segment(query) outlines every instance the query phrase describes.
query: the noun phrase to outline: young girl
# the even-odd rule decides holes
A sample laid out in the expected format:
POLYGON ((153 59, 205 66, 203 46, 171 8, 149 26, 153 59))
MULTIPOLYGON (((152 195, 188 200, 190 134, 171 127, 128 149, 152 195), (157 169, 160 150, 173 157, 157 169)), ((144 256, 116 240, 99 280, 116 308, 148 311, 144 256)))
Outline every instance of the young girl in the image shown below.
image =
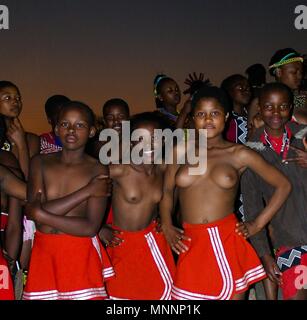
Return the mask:
MULTIPOLYGON (((19 118, 22 108, 22 102, 20 92, 16 85, 8 81, 0 81, 0 113, 4 118, 6 129, 6 140, 4 143, 3 150, 12 152, 17 159, 21 170, 26 180, 28 179, 29 162, 31 157, 39 153, 40 145, 39 137, 33 133, 25 132, 19 118)), ((24 218, 23 224, 24 226, 24 233, 23 231, 24 242, 21 255, 21 266, 23 269, 27 269, 29 256, 34 232, 33 223, 24 218)), ((8 208, 5 208, 6 205, 4 200, 3 205, 3 209, 6 214, 8 208)))
POLYGON ((272 187, 268 185, 261 178, 249 170, 245 172, 242 178, 242 188, 244 204, 246 211, 246 223, 247 231, 246 236, 251 236, 251 241, 260 257, 271 282, 281 286, 284 299, 307 299, 306 289, 295 287, 295 280, 298 276, 294 268, 299 265, 307 266, 307 215, 306 211, 307 203, 307 171, 303 160, 307 155, 307 142, 306 138, 307 130, 306 126, 298 125, 293 122, 289 122, 293 100, 292 92, 287 86, 281 83, 268 84, 261 90, 259 98, 259 112, 265 125, 257 130, 247 145, 255 150, 267 161, 283 173, 291 182, 293 190, 282 207, 271 220, 270 225, 271 230, 270 237, 276 256, 276 262, 271 254, 269 243, 265 230, 261 230, 258 234, 250 230, 250 224, 263 209, 263 201, 268 202, 273 193, 272 187))
MULTIPOLYGON (((121 140, 121 136, 122 122, 124 121, 128 121, 130 116, 130 109, 128 104, 125 100, 118 98, 112 98, 104 103, 102 108, 103 124, 104 129, 113 129, 117 131, 121 140)), ((99 141, 100 132, 97 133, 93 142, 91 142, 91 145, 87 145, 88 153, 97 159, 99 159, 99 154, 101 147, 107 142, 99 141)))
POLYGON ((55 132, 59 137, 63 147, 62 151, 45 155, 37 155, 31 161, 28 189, 28 199, 29 203, 26 208, 27 217, 35 221, 37 230, 35 235, 31 257, 28 277, 23 297, 25 299, 40 299, 44 300, 55 299, 71 299, 75 300, 92 299, 103 299, 107 297, 104 285, 105 280, 113 275, 113 270, 107 256, 96 235, 101 225, 106 205, 107 184, 105 180, 108 170, 95 159, 85 154, 84 150, 87 140, 95 134, 94 121, 94 115, 91 109, 82 103, 72 101, 63 106, 60 112, 55 132))
POLYGON ((11 211, 5 224, 5 235, 0 244, 0 263, 1 267, 0 294, 0 300, 14 300, 14 288, 13 281, 14 277, 13 270, 16 266, 16 260, 18 259, 21 243, 22 225, 21 221, 22 221, 20 206, 20 200, 25 201, 26 199, 26 184, 15 176, 20 174, 18 171, 17 161, 11 153, 0 151, 0 181, 1 195, 4 191, 9 197, 9 202, 11 211))
POLYGON ((0 81, 0 112, 4 117, 7 131, 6 132, 7 141, 5 143, 5 150, 13 153, 19 161, 20 167, 26 179, 28 176, 29 164, 30 158, 34 155, 39 153, 39 137, 32 133, 25 132, 19 119, 22 108, 21 96, 18 87, 14 84, 8 81, 0 81))
POLYGON ((174 164, 168 165, 165 176, 163 197, 160 206, 162 230, 172 248, 179 256, 173 290, 173 299, 203 299, 207 300, 244 299, 244 293, 252 283, 259 281, 266 277, 264 270, 254 250, 246 240, 235 232, 237 218, 232 214, 240 176, 246 168, 251 168, 276 189, 274 195, 263 212, 264 218, 268 219, 282 205, 290 190, 290 184, 286 178, 254 152, 242 145, 234 144, 223 139, 222 133, 229 114, 229 107, 227 97, 223 90, 215 87, 200 89, 193 98, 192 105, 192 114, 197 135, 195 143, 197 150, 199 145, 199 129, 207 129, 207 168, 205 173, 200 175, 189 175, 190 164, 178 165, 174 159, 174 164), (184 231, 173 227, 171 221, 171 214, 173 203, 174 187, 178 188, 180 206, 184 231))
POLYGON ((294 107, 292 116, 292 120, 298 123, 307 125, 307 92, 300 91, 303 78, 303 65, 304 59, 298 52, 291 48, 286 48, 277 51, 272 57, 269 64, 269 70, 271 75, 275 78, 277 82, 280 82, 288 86, 292 91, 294 95, 294 107))
POLYGON ((140 129, 150 135, 151 143, 143 154, 147 161, 140 164, 128 164, 110 165, 110 176, 113 180, 113 193, 112 197, 113 217, 113 229, 117 232, 113 239, 108 240, 102 237, 108 246, 107 249, 115 271, 116 277, 107 283, 107 290, 111 299, 166 300, 171 299, 171 290, 175 269, 175 265, 171 250, 166 241, 164 235, 157 230, 157 224, 158 204, 162 196, 164 165, 154 164, 157 145, 154 134, 154 129, 163 129, 160 118, 154 113, 136 114, 131 120, 131 130, 140 129))
POLYGON ((180 104, 181 98, 181 94, 180 89, 176 81, 169 77, 163 74, 158 74, 154 80, 154 94, 156 106, 159 115, 167 121, 169 128, 174 130, 176 127, 176 121, 179 114, 176 107, 180 104))
POLYGON ((40 154, 47 154, 60 151, 62 150, 62 146, 59 139, 54 132, 57 121, 57 118, 62 105, 70 101, 70 99, 65 96, 61 95, 53 95, 46 100, 45 107, 45 112, 48 122, 51 126, 52 131, 46 133, 40 134, 40 154))
MULTIPOLYGON (((222 81, 221 88, 226 91, 232 103, 232 107, 231 114, 226 125, 226 137, 228 141, 235 143, 244 144, 247 138, 248 129, 247 124, 247 115, 248 117, 247 107, 249 103, 251 98, 251 94, 250 85, 247 79, 243 76, 239 74, 235 74, 230 76, 222 81)), ((235 211, 240 220, 244 220, 244 210, 242 200, 242 195, 239 189, 235 204, 235 211)))
POLYGON ((226 133, 226 139, 234 143, 239 143, 243 144, 246 142, 247 132, 247 107, 250 101, 251 97, 251 92, 250 85, 248 81, 243 75, 235 74, 223 80, 223 81, 220 87, 226 91, 230 98, 232 103, 232 109, 226 133))

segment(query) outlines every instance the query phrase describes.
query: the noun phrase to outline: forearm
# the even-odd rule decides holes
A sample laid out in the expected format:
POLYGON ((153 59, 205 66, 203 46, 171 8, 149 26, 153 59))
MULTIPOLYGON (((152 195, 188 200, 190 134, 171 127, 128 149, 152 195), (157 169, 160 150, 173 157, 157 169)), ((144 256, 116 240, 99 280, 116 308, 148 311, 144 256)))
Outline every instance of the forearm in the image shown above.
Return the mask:
POLYGON ((8 221, 5 233, 4 243, 4 247, 7 253, 10 258, 16 260, 19 256, 20 251, 22 242, 22 233, 23 229, 22 218, 22 213, 21 202, 17 199, 9 196, 8 211, 8 221))
POLYGON ((43 210, 40 213, 39 218, 35 221, 40 224, 47 225, 51 227, 61 231, 61 232, 75 236, 86 237, 93 237, 98 233, 100 225, 96 225, 86 217, 75 217, 73 216, 65 217, 54 215, 43 210))
POLYGON ((188 116, 188 113, 187 113, 183 111, 182 111, 179 115, 176 122, 176 128, 184 128, 185 122, 188 116))
POLYGON ((159 209, 159 213, 161 218, 161 224, 164 225, 172 225, 172 214, 174 198, 173 196, 173 192, 165 192, 161 201, 159 209))
POLYGON ((20 252, 22 241, 22 227, 21 222, 19 227, 19 225, 9 226, 6 228, 5 235, 5 242, 4 247, 9 257, 15 260, 17 260, 18 257, 20 252))
POLYGON ((88 191, 88 186, 86 186, 66 196, 61 198, 48 201, 43 203, 42 206, 44 210, 55 215, 62 216, 66 214, 74 208, 84 201, 86 201, 90 196, 89 189, 88 191))
POLYGON ((11 196, 20 200, 25 201, 26 199, 26 186, 25 182, 20 179, 7 169, 4 167, 0 166, 1 184, 1 190, 10 196, 11 196))
POLYGON ((291 186, 290 183, 286 182, 276 188, 274 193, 268 202, 266 206, 262 211, 257 217, 255 220, 256 225, 258 226, 259 230, 262 230, 272 219, 281 207, 286 200, 291 190, 291 186))
POLYGON ((20 167, 24 175, 26 181, 27 180, 28 180, 29 169, 30 157, 29 149, 26 143, 26 142, 20 146, 18 146, 18 159, 20 167))

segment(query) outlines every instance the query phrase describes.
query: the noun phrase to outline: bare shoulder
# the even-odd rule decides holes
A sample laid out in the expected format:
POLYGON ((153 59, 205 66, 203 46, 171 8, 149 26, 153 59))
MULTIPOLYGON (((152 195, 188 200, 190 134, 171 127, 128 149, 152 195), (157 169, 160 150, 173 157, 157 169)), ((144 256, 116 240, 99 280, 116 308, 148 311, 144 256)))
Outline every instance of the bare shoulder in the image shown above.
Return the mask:
POLYGON ((240 171, 242 172, 247 168, 254 168, 252 169, 263 167, 267 163, 262 156, 262 155, 250 148, 246 146, 242 145, 238 145, 236 148, 235 155, 235 160, 240 171))
POLYGON ((101 162, 95 158, 91 156, 87 155, 86 154, 85 161, 87 165, 89 165, 93 173, 93 175, 98 175, 102 174, 109 175, 109 171, 108 166, 101 164, 101 162))
POLYGON ((118 164, 111 164, 107 167, 109 167, 110 177, 113 178, 117 178, 123 176, 125 171, 125 167, 128 165, 118 164))
POLYGON ((257 152, 248 147, 244 145, 239 144, 235 144, 234 149, 234 153, 237 158, 243 161, 244 160, 251 158, 249 157, 254 157, 254 156, 258 157, 258 156, 257 152))
POLYGON ((42 164, 47 165, 50 163, 58 162, 59 160, 59 156, 60 152, 56 153, 44 154, 38 154, 34 155, 31 159, 31 165, 40 165, 42 164))
POLYGON ((159 170, 163 173, 166 171, 167 166, 165 162, 164 160, 162 164, 158 164, 157 166, 159 170))
POLYGON ((39 142, 40 139, 38 135, 30 132, 26 132, 26 138, 28 143, 35 143, 39 142))
POLYGON ((26 132, 26 136, 27 144, 29 149, 30 157, 32 157, 40 152, 40 140, 39 136, 33 133, 26 132))

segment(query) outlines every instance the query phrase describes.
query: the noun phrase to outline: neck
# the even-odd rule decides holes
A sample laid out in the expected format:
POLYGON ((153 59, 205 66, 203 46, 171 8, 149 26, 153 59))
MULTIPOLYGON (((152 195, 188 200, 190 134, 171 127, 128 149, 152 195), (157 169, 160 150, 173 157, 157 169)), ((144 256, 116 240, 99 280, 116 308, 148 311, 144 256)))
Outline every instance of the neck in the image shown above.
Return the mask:
POLYGON ((5 117, 4 119, 7 129, 13 121, 13 118, 11 118, 5 117))
POLYGON ((285 127, 283 125, 282 127, 277 129, 273 129, 265 125, 265 129, 268 134, 274 137, 281 137, 283 135, 285 127))
POLYGON ((169 113, 176 114, 177 110, 176 111, 176 106, 164 105, 165 110, 169 112, 169 113))
POLYGON ((84 152, 84 148, 76 150, 68 150, 64 149, 61 154, 61 161, 66 164, 75 164, 79 163, 83 161, 85 155, 84 152))
POLYGON ((224 139, 223 139, 222 135, 218 135, 218 136, 212 138, 208 138, 207 141, 207 149, 211 149, 212 148, 217 147, 224 143, 224 139))
POLYGON ((239 104, 234 102, 233 105, 233 109, 237 114, 242 115, 244 114, 244 105, 239 104))

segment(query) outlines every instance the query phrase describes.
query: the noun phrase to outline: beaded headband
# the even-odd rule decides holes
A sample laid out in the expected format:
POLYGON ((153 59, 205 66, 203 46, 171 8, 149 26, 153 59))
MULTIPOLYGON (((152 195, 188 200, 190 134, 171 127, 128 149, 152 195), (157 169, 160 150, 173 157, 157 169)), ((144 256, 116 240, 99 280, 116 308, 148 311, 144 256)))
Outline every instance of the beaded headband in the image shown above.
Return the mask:
POLYGON ((292 56, 297 54, 295 53, 291 53, 287 55, 278 62, 273 64, 274 65, 269 66, 269 70, 275 68, 277 68, 290 63, 297 62, 302 62, 303 64, 304 59, 302 57, 298 57, 290 58, 292 56))

